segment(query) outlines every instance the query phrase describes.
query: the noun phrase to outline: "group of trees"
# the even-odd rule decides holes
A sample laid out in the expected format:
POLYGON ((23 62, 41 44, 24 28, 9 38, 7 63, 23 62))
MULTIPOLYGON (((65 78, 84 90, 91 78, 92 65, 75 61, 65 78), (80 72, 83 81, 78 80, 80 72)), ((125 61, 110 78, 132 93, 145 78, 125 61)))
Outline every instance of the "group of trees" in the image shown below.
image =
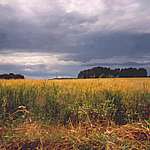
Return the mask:
POLYGON ((24 76, 19 74, 10 73, 8 74, 0 74, 0 79, 24 79, 25 77, 24 76))
POLYGON ((134 68, 130 68, 118 69, 120 68, 116 69, 113 69, 105 67, 97 67, 90 69, 81 71, 78 75, 78 78, 96 78, 111 77, 115 77, 113 78, 120 77, 147 77, 147 70, 143 68, 138 68, 140 69, 134 68))

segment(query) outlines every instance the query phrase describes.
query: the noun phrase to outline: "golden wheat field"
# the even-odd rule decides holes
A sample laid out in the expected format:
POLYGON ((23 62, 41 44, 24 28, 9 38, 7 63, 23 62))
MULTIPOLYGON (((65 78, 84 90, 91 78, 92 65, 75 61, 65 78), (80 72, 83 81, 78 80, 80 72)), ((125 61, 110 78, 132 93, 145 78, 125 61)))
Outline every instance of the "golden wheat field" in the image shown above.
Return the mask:
POLYGON ((67 150, 71 149, 88 150, 126 150, 130 149, 149 150, 150 148, 150 78, 120 78, 116 79, 110 78, 106 79, 102 78, 103 79, 78 79, 56 80, 0 80, 0 149, 6 149, 10 150, 17 149, 62 149, 67 150))

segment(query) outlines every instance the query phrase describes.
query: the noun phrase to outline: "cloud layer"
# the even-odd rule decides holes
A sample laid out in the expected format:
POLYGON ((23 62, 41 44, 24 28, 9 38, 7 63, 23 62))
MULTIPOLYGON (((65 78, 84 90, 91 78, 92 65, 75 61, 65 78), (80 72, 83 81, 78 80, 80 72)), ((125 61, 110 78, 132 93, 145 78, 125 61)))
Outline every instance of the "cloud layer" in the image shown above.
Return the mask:
POLYGON ((0 70, 2 72, 7 72, 14 71, 23 73, 30 76, 45 76, 43 77, 53 76, 58 72, 62 77, 67 75, 71 76, 75 75, 85 64, 104 60, 106 58, 108 62, 112 62, 112 58, 116 58, 114 61, 120 60, 118 58, 126 58, 127 63, 132 59, 135 61, 143 61, 143 58, 150 55, 150 12, 149 8, 150 4, 150 0, 96 0, 92 1, 80 0, 32 0, 28 1, 24 0, 0 0, 0 63, 1 61, 0 70), (67 71, 72 69, 74 71, 67 71))

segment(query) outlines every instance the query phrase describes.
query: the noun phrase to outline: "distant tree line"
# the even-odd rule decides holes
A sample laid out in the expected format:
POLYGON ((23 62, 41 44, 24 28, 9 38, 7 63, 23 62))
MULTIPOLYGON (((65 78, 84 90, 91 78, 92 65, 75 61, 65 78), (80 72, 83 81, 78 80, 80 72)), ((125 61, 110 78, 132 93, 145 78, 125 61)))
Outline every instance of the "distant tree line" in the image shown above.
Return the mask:
POLYGON ((94 68, 86 70, 81 71, 78 75, 78 78, 102 78, 111 77, 115 78, 119 77, 117 78, 126 77, 147 77, 147 70, 143 68, 138 68, 140 69, 134 68, 130 68, 118 69, 120 68, 116 69, 113 69, 105 67, 94 67, 94 68))
POLYGON ((25 77, 24 76, 19 74, 10 73, 8 74, 0 74, 0 79, 24 79, 25 77))

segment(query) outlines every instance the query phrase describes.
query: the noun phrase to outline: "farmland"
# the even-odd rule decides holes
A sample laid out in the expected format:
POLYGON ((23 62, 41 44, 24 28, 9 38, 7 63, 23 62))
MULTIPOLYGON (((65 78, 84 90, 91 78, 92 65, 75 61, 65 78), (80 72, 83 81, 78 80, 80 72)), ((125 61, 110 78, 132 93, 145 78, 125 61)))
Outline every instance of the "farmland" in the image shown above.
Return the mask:
POLYGON ((118 149, 143 149, 148 150, 150 147, 149 137, 150 138, 149 122, 150 114, 150 78, 126 78, 116 79, 110 78, 108 79, 91 79, 57 80, 0 80, 0 146, 4 149, 15 149, 18 145, 18 149, 24 145, 24 147, 29 148, 34 147, 34 149, 44 149, 50 145, 49 149, 118 149))

